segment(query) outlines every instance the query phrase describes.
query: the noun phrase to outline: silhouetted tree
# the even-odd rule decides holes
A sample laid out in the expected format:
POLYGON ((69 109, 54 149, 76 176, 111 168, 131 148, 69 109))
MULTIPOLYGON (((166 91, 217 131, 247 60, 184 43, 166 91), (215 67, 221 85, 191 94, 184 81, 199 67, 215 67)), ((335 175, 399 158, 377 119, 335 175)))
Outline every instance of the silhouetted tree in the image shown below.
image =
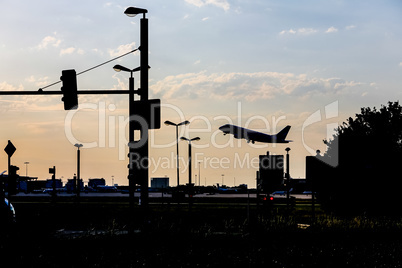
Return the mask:
POLYGON ((402 181, 401 171, 402 163, 402 108, 398 102, 389 102, 387 106, 382 105, 380 109, 361 108, 361 114, 356 114, 355 118, 350 118, 337 129, 333 139, 323 141, 329 146, 323 157, 326 163, 336 164, 335 160, 340 159, 335 168, 328 165, 325 173, 317 184, 318 197, 326 207, 335 211, 354 214, 365 212, 379 214, 400 214, 402 210, 399 206, 402 195, 400 195, 401 190, 399 186, 402 181))

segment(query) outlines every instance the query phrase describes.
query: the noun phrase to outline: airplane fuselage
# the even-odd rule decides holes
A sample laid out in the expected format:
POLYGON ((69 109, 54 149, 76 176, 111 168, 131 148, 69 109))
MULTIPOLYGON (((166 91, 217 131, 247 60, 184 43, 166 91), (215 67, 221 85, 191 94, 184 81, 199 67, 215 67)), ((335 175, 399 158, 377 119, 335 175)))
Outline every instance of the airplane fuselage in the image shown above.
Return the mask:
POLYGON ((241 127, 229 124, 227 124, 222 126, 218 129, 220 130, 225 134, 223 135, 229 134, 233 134, 234 137, 238 139, 246 139, 248 143, 249 142, 251 141, 253 143, 257 141, 257 142, 268 143, 287 143, 291 142, 285 139, 288 132, 291 126, 287 126, 277 134, 275 135, 271 135, 259 132, 241 127))

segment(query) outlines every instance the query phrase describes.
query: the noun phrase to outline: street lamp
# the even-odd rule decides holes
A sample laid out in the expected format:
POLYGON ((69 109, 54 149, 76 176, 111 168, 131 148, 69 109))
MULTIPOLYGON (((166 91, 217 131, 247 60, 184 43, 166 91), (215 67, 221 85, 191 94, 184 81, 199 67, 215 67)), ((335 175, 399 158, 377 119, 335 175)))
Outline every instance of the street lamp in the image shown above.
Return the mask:
POLYGON ((286 155, 286 173, 287 195, 287 208, 289 211, 289 205, 290 205, 289 201, 290 197, 290 182, 289 165, 289 151, 291 150, 288 146, 285 150, 287 154, 286 155))
POLYGON ((191 142, 200 140, 200 138, 198 137, 194 137, 196 138, 189 139, 185 137, 181 137, 180 139, 188 142, 189 146, 188 148, 189 156, 189 182, 188 186, 189 204, 189 210, 191 210, 192 206, 192 197, 193 193, 192 186, 192 175, 191 154, 191 142))
POLYGON ((24 162, 24 163, 26 166, 26 177, 28 177, 28 166, 29 162, 24 162))
MULTIPOLYGON (((149 67, 148 62, 148 55, 149 51, 148 46, 148 20, 145 15, 148 11, 144 9, 136 7, 128 7, 124 12, 128 17, 133 17, 139 14, 143 14, 143 18, 140 19, 140 48, 139 46, 140 54, 140 88, 137 93, 140 97, 140 101, 148 102, 148 79, 149 81, 148 71, 149 67)), ((129 185, 130 205, 133 209, 134 191, 134 182, 132 179, 135 172, 141 187, 141 205, 146 209, 148 205, 148 171, 149 167, 147 162, 149 158, 148 137, 148 132, 149 128, 146 123, 141 130, 141 142, 144 143, 141 149, 137 150, 140 156, 140 160, 145 160, 146 165, 140 168, 132 167, 136 165, 130 165, 129 174, 129 185)), ((134 95, 134 88, 130 96, 130 116, 135 114, 133 109, 134 103, 134 95)), ((130 142, 134 141, 134 123, 130 121, 130 127, 129 125, 130 133, 130 142)), ((120 68, 120 70, 134 72, 134 70, 120 68)), ((130 146, 130 154, 133 150, 130 146)))
MULTIPOLYGON (((139 67, 132 69, 130 69, 121 65, 116 65, 112 68, 117 72, 123 71, 126 72, 130 72, 129 85, 129 144, 134 142, 134 125, 133 118, 131 118, 135 115, 134 98, 135 93, 134 86, 134 82, 133 73, 141 70, 141 68, 139 67)), ((129 163, 129 173, 128 177, 129 183, 129 195, 130 203, 133 203, 134 197, 134 173, 135 173, 132 167, 133 167, 131 163, 129 163)), ((130 147, 129 151, 130 155, 134 153, 134 149, 130 147)))
POLYGON ((140 89, 141 87, 141 100, 148 100, 148 19, 144 16, 148 11, 144 9, 136 7, 129 7, 125 10, 124 14, 130 17, 134 17, 139 14, 143 14, 143 18, 141 18, 140 23, 140 45, 139 50, 141 51, 140 56, 141 84, 140 89))
POLYGON ((176 124, 170 121, 165 121, 164 124, 168 126, 175 126, 176 128, 176 149, 177 167, 177 187, 179 187, 179 148, 178 144, 179 140, 178 133, 178 127, 184 125, 188 125, 190 122, 186 120, 180 123, 176 124))
POLYGON ((201 178, 200 174, 201 164, 200 166, 201 162, 198 162, 199 166, 198 167, 199 175, 198 173, 199 181, 199 186, 201 186, 201 178))
POLYGON ((76 143, 74 146, 77 147, 77 177, 76 181, 77 197, 81 196, 80 195, 80 148, 84 146, 81 144, 76 143))
MULTIPOLYGON (((181 137, 180 139, 188 142, 189 146, 188 148, 189 154, 189 186, 191 190, 192 180, 192 174, 191 157, 191 142, 193 141, 197 141, 201 139, 198 137, 194 137, 196 138, 189 139, 185 137, 181 137)), ((191 193, 193 192, 189 191, 189 195, 193 194, 191 193)))

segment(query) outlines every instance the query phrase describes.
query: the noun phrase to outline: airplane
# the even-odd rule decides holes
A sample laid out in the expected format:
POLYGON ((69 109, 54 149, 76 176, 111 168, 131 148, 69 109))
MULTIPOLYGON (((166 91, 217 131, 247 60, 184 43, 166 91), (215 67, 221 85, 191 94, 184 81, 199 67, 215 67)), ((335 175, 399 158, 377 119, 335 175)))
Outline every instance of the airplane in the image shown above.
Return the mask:
POLYGON ((293 142, 290 140, 285 140, 288 133, 291 127, 289 125, 284 128, 278 133, 275 135, 270 135, 255 131, 241 127, 229 124, 226 124, 218 128, 223 132, 224 135, 229 134, 233 134, 236 139, 241 139, 243 138, 247 140, 247 144, 251 141, 254 145, 255 141, 265 143, 286 143, 293 142))

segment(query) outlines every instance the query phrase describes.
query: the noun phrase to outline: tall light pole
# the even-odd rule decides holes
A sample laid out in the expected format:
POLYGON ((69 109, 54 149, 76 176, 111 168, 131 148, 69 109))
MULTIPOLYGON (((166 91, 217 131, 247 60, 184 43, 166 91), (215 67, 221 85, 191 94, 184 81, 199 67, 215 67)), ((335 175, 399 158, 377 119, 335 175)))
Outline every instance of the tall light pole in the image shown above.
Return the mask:
POLYGON ((28 177, 28 164, 31 162, 24 162, 24 163, 26 166, 26 177, 28 177))
POLYGON ((171 125, 176 127, 176 155, 177 177, 177 186, 178 188, 180 184, 179 181, 179 148, 178 141, 179 143, 178 131, 178 127, 184 125, 188 125, 190 122, 187 120, 177 124, 170 121, 165 121, 164 124, 168 126, 171 125))
MULTIPOLYGON (((201 139, 198 137, 194 137, 196 138, 189 139, 185 137, 181 137, 180 139, 188 142, 189 146, 188 148, 189 156, 188 155, 189 161, 189 196, 191 199, 192 195, 192 168, 191 161, 192 155, 191 150, 192 146, 191 145, 192 141, 197 141, 201 139)), ((191 203, 190 201, 189 203, 191 203)))
POLYGON ((287 207, 289 213, 290 199, 290 181, 289 164, 289 151, 291 150, 288 146, 285 150, 287 154, 286 155, 286 179, 287 197, 287 207))
POLYGON ((80 195, 80 148, 84 146, 81 144, 76 143, 74 146, 77 147, 77 176, 76 183, 77 197, 81 196, 80 195))
MULTIPOLYGON (((134 106, 134 97, 135 93, 134 86, 134 82, 133 73, 139 71, 140 71, 140 67, 139 67, 132 69, 119 65, 116 65, 112 68, 117 72, 123 71, 126 72, 130 72, 129 85, 129 140, 129 144, 134 142, 134 123, 133 118, 130 118, 135 115, 134 106)), ((129 163, 128 168, 129 166, 129 173, 128 177, 129 183, 129 196, 130 204, 133 205, 134 201, 134 190, 135 186, 134 177, 135 174, 134 169, 132 163, 129 163)), ((134 148, 130 147, 129 152, 129 154, 131 158, 134 153, 134 148)))
MULTIPOLYGON (((148 20, 145 15, 148 11, 145 9, 134 7, 128 7, 124 13, 130 17, 134 17, 139 14, 143 14, 143 16, 140 20, 140 68, 140 90, 139 88, 140 101, 147 102, 148 100, 148 37, 148 20)), ((143 124, 141 130, 141 147, 136 149, 136 153, 138 153, 140 162, 142 165, 135 170, 138 174, 138 181, 140 182, 141 190, 141 204, 143 208, 148 208, 148 173, 149 165, 148 160, 149 156, 148 139, 148 132, 149 128, 148 124, 143 124)), ((133 189, 133 180, 129 178, 129 188, 133 189)), ((132 196, 131 200, 133 200, 134 192, 130 189, 130 196, 132 196)), ((130 135, 134 135, 132 129, 130 129, 130 135)), ((130 98, 130 105, 135 101, 130 98)), ((130 150, 131 152, 131 145, 130 150)))
POLYGON ((201 186, 201 178, 200 174, 201 164, 200 166, 201 162, 198 162, 199 166, 198 167, 199 171, 198 169, 199 173, 198 175, 199 179, 199 186, 201 186))

